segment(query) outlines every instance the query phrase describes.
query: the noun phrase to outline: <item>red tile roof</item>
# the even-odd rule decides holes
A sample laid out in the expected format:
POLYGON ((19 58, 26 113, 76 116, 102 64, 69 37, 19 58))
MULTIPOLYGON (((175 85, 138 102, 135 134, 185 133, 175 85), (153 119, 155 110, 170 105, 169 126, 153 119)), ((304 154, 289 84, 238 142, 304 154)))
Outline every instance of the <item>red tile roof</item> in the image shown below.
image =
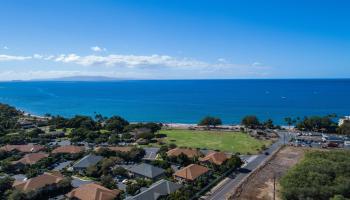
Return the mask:
POLYGON ((168 156, 180 156, 178 155, 183 154, 190 158, 196 157, 200 156, 200 152, 199 151, 195 149, 181 148, 176 148, 169 150, 167 153, 168 156))
POLYGON ((16 151, 24 152, 28 152, 26 153, 32 152, 36 152, 40 151, 44 149, 44 146, 39 145, 27 144, 25 145, 6 145, 0 148, 0 150, 9 151, 18 150, 16 151))
POLYGON ((69 198, 76 198, 82 200, 113 200, 119 195, 121 191, 117 190, 111 190, 100 185, 95 183, 89 183, 91 184, 87 184, 80 186, 80 187, 73 190, 67 194, 65 195, 69 198))
POLYGON ((34 153, 26 154, 24 157, 17 161, 12 162, 12 164, 22 163, 23 164, 32 165, 36 163, 40 160, 49 156, 48 154, 39 152, 40 153, 34 153))
POLYGON ((99 151, 101 149, 106 148, 110 150, 110 151, 121 152, 126 152, 124 153, 130 152, 133 147, 129 146, 112 146, 110 147, 98 147, 94 150, 97 151, 99 151))
POLYGON ((64 176, 57 172, 54 172, 50 173, 45 173, 36 177, 32 178, 22 182, 20 181, 15 181, 13 185, 13 187, 19 190, 26 192, 40 189, 48 185, 56 184, 65 178, 64 177, 64 176))
POLYGON ((192 181, 196 179, 200 176, 207 173, 209 170, 209 169, 203 166, 195 164, 191 164, 186 167, 175 172, 174 175, 176 177, 180 177, 180 178, 192 181))
POLYGON ((226 154, 222 152, 214 152, 209 154, 203 158, 199 158, 200 161, 205 162, 207 161, 208 162, 218 165, 222 165, 228 158, 226 154))
POLYGON ((64 153, 75 154, 80 153, 84 151, 84 147, 80 146, 69 145, 67 146, 63 146, 55 148, 52 152, 53 154, 60 153, 64 153))

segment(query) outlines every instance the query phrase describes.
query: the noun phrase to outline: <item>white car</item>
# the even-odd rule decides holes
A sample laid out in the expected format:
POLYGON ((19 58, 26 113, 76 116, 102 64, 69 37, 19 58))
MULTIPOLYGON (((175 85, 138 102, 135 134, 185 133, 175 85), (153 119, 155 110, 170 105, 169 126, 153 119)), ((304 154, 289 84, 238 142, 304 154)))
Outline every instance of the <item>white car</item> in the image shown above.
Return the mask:
POLYGON ((345 146, 350 146, 350 140, 346 141, 344 143, 345 146))

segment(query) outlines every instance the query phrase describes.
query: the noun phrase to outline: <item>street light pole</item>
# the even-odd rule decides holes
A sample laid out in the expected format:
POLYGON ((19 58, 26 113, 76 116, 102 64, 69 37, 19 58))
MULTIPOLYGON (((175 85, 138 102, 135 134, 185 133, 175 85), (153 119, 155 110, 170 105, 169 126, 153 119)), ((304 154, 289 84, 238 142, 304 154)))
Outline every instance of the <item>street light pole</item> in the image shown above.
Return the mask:
POLYGON ((275 196, 276 184, 276 176, 274 172, 273 179, 273 200, 275 200, 275 196))

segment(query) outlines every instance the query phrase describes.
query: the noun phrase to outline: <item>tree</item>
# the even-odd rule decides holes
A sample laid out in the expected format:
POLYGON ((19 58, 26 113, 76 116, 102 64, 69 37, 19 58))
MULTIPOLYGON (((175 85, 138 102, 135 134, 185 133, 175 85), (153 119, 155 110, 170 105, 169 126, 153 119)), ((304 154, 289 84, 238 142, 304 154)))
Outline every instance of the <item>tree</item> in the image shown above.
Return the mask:
POLYGON ((204 118, 198 123, 198 125, 210 127, 211 126, 215 127, 219 125, 222 125, 222 120, 220 118, 209 116, 208 116, 204 118))
POLYGON ((285 119, 284 117, 284 120, 288 126, 288 129, 290 129, 290 126, 296 123, 296 119, 294 119, 290 117, 286 117, 285 119))
POLYGON ((95 178, 99 177, 100 173, 99 175, 99 170, 96 165, 95 165, 88 167, 86 170, 86 175, 91 177, 95 177, 95 178))
POLYGON ((341 195, 346 198, 350 197, 349 189, 350 187, 350 152, 346 151, 310 151, 305 154, 303 160, 291 169, 281 178, 280 183, 282 188, 281 193, 283 199, 309 199, 328 200, 336 195, 341 195))
POLYGON ((119 167, 117 167, 114 169, 113 170, 113 175, 119 176, 128 177, 128 172, 125 168, 121 167, 117 166, 119 167))
POLYGON ((39 135, 40 134, 46 133, 44 131, 39 128, 36 128, 34 129, 29 132, 28 131, 28 135, 27 133, 28 137, 33 138, 37 138, 39 135))
POLYGON ((117 133, 121 133, 128 124, 129 126, 129 122, 123 118, 119 116, 114 116, 106 120, 106 122, 105 126, 107 130, 112 131, 116 131, 117 133))
POLYGON ((12 187, 13 181, 14 181, 13 179, 9 177, 4 177, 6 178, 1 178, 0 181, 0 194, 4 194, 5 191, 11 189, 12 187))
POLYGON ((90 130, 96 130, 97 126, 96 122, 90 117, 87 116, 77 115, 76 116, 72 118, 67 121, 66 122, 66 126, 70 128, 82 128, 90 130))
POLYGON ((337 125, 333 120, 333 115, 329 115, 325 116, 318 116, 304 117, 304 119, 298 122, 296 126, 299 130, 312 131, 324 131, 328 133, 332 133, 336 132, 337 126, 337 125))
POLYGON ((22 193, 24 192, 17 190, 15 190, 11 192, 8 197, 9 200, 23 200, 27 199, 25 193, 22 193))
POLYGON ((117 189, 118 187, 115 181, 112 176, 108 175, 105 175, 101 177, 101 184, 105 187, 109 189, 117 189))
POLYGON ((243 162, 239 156, 235 155, 234 155, 226 161, 226 165, 230 168, 236 168, 236 169, 242 166, 243 164, 243 162))
POLYGON ((111 144, 118 144, 120 141, 120 139, 118 135, 114 134, 113 135, 112 134, 108 140, 108 143, 111 144))
POLYGON ((106 175, 110 172, 111 166, 112 168, 115 164, 115 159, 113 158, 106 158, 102 160, 100 166, 101 164, 101 167, 100 172, 105 175, 106 175))
POLYGON ((126 186, 126 193, 131 194, 129 195, 134 195, 139 191, 141 187, 137 184, 133 183, 129 184, 126 186))
POLYGON ((255 128, 259 126, 260 124, 259 120, 256 116, 252 115, 248 115, 250 116, 245 116, 242 120, 242 124, 246 127, 251 128, 255 128))
POLYGON ((150 122, 148 123, 143 123, 131 124, 127 125, 124 129, 125 132, 129 132, 134 131, 137 129, 144 129, 144 133, 147 129, 147 132, 156 133, 154 132, 160 131, 163 125, 160 123, 156 123, 150 122))
POLYGON ((95 120, 99 123, 101 123, 107 119, 106 117, 105 117, 101 114, 96 114, 95 116, 95 120))
POLYGON ((272 119, 268 119, 268 120, 264 122, 264 127, 268 129, 270 129, 274 128, 274 125, 272 119))
POLYGON ((51 117, 50 121, 49 119, 49 124, 50 126, 54 126, 56 128, 62 128, 66 127, 66 122, 69 120, 61 116, 58 115, 56 116, 51 117))
POLYGON ((349 200, 349 198, 346 198, 342 195, 336 195, 329 200, 349 200))
POLYGON ((338 129, 337 132, 340 134, 346 135, 350 135, 350 123, 348 122, 343 123, 338 129))

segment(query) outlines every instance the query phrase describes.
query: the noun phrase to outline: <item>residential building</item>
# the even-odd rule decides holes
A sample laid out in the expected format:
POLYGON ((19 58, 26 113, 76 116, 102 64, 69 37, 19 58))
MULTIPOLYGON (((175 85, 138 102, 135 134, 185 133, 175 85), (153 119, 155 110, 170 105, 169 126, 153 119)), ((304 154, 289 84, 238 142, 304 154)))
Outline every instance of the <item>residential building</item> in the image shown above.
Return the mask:
POLYGON ((68 167, 72 162, 73 161, 65 161, 55 164, 55 168, 52 170, 56 171, 60 171, 68 167))
POLYGON ((93 183, 93 181, 91 180, 82 179, 78 177, 74 176, 70 177, 72 178, 71 183, 72 187, 77 188, 82 186, 83 185, 93 183))
POLYGON ((33 191, 37 191, 45 187, 52 186, 56 185, 58 183, 64 179, 64 176, 61 174, 57 172, 52 172, 50 173, 45 173, 36 177, 29 179, 25 181, 15 181, 13 185, 14 188, 25 192, 33 191))
POLYGON ((122 192, 119 190, 111 190, 100 185, 95 183, 90 183, 88 184, 82 185, 78 188, 74 189, 66 195, 68 198, 84 200, 113 200, 117 198, 117 196, 122 192))
POLYGON ((209 154, 202 158, 199 158, 199 161, 204 162, 206 162, 217 165, 221 165, 228 159, 227 155, 223 152, 212 152, 214 153, 209 153, 209 154))
POLYGON ((127 200, 156 200, 163 196, 166 196, 174 192, 182 187, 182 185, 180 184, 174 183, 170 181, 162 179, 162 180, 159 181, 153 184, 148 188, 140 193, 132 197, 127 198, 127 200))
POLYGON ((6 145, 0 148, 0 150, 2 150, 7 151, 7 152, 16 150, 17 151, 27 153, 33 152, 37 152, 42 150, 46 147, 39 145, 30 144, 27 144, 23 145, 6 145))
POLYGON ((151 161, 156 159, 157 155, 158 152, 160 148, 154 147, 144 147, 145 154, 143 158, 143 160, 149 160, 151 161))
POLYGON ((20 159, 21 160, 13 161, 12 164, 16 164, 31 165, 35 164, 39 161, 44 158, 46 158, 50 155, 45 153, 40 152, 38 153, 33 153, 27 154, 20 159))
POLYGON ((96 146, 95 151, 98 151, 104 148, 108 149, 108 150, 116 152, 120 152, 127 153, 131 151, 133 147, 131 146, 111 146, 107 147, 97 147, 96 146))
POLYGON ((83 170, 84 170, 89 167, 92 166, 96 165, 97 163, 103 159, 103 157, 102 156, 98 156, 90 154, 86 156, 81 159, 73 165, 73 169, 78 171, 83 170))
POLYGON ((197 149, 181 148, 176 148, 172 149, 167 152, 167 156, 180 156, 178 155, 183 154, 185 155, 189 158, 199 157, 201 155, 199 151, 197 149))
POLYGON ((18 123, 22 129, 36 128, 34 127, 36 127, 34 123, 30 121, 22 120, 24 121, 19 121, 18 123))
POLYGON ((77 154, 82 152, 86 149, 82 146, 76 146, 72 145, 68 145, 66 146, 61 146, 56 148, 51 152, 54 154, 64 153, 69 154, 77 154))
POLYGON ((126 169, 136 177, 146 178, 153 179, 157 179, 164 175, 164 169, 148 164, 144 163, 140 163, 142 164, 133 165, 132 167, 126 169))
POLYGON ((191 164, 175 172, 173 176, 174 176, 175 179, 181 181, 179 182, 189 181, 193 181, 197 179, 197 178, 207 174, 209 171, 209 169, 203 166, 195 164, 191 164))

